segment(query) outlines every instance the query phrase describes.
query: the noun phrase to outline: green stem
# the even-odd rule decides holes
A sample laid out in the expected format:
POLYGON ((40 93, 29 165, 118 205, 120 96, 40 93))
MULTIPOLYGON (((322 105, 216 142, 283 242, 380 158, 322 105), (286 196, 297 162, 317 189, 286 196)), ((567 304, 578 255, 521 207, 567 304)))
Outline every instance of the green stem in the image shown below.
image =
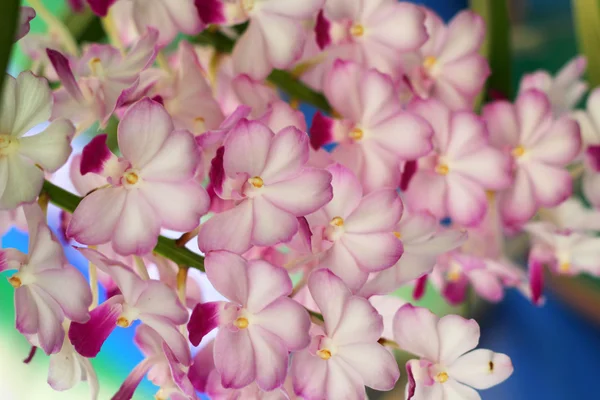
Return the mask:
MULTIPOLYGON (((315 106, 315 107, 328 113, 332 113, 332 108, 324 95, 312 89, 297 79, 288 71, 275 69, 267 78, 268 81, 276 86, 291 98, 315 106)), ((203 32, 194 38, 194 42, 211 46, 221 53, 230 53, 233 49, 235 42, 221 32, 208 29, 203 32)))
MULTIPOLYGON (((159 236, 157 245, 154 249, 154 252, 174 262, 179 265, 184 265, 204 271, 204 257, 192 252, 186 248, 177 246, 175 240, 159 236)), ((72 213, 83 199, 59 187, 48 181, 44 182, 43 190, 50 198, 50 202, 65 211, 72 213)))
POLYGON ((577 34, 579 51, 586 56, 588 64, 587 71, 589 83, 592 88, 600 85, 600 54, 598 50, 600 45, 600 0, 572 0, 574 20, 577 34))

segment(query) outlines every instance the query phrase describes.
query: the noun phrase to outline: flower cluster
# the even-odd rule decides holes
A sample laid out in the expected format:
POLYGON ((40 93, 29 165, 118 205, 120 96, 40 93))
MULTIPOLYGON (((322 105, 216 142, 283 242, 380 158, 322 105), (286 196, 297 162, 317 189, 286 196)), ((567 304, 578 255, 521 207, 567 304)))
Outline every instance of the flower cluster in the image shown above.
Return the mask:
MULTIPOLYGON (((20 40, 35 67, 15 78, 5 76, 0 111, 0 231, 14 225, 29 232, 29 253, 0 249, 0 267, 15 290, 16 328, 34 346, 50 356, 49 384, 56 390, 68 390, 82 380, 90 382, 92 400, 99 397, 98 381, 89 359, 96 356, 114 329, 135 326, 135 344, 144 355, 112 399, 130 399, 145 375, 159 388, 157 399, 198 399, 198 391, 214 399, 366 399, 365 388, 392 391, 401 376, 394 352, 397 348, 414 355, 406 365, 406 397, 413 400, 480 399, 478 392, 506 380, 514 371, 509 356, 478 348, 479 325, 455 314, 437 318, 429 310, 401 302, 394 293, 403 286, 413 287, 416 301, 429 286, 453 305, 472 300, 471 293, 493 302, 502 300, 506 288, 516 288, 535 303, 541 303, 544 265, 557 274, 600 274, 600 211, 585 207, 573 193, 573 183, 581 177, 586 201, 600 208, 600 91, 591 94, 586 111, 572 110, 588 88, 580 79, 586 66, 583 57, 570 62, 555 78, 543 70, 523 78, 517 99, 492 101, 475 113, 477 98, 484 93, 490 69, 480 50, 487 30, 482 17, 466 10, 446 24, 430 9, 394 0, 90 0, 69 2, 76 12, 90 7, 101 19, 110 43, 79 46, 58 19, 48 19, 48 35, 31 34, 20 40), (528 274, 506 252, 508 240, 522 240, 521 232, 531 237, 528 274), (90 282, 66 260, 61 245, 73 245, 89 262, 90 282), (58 239, 45 222, 48 202, 62 208, 58 239), (308 124, 296 105, 310 99, 321 108, 308 124), (198 279, 206 279, 221 296, 209 296, 199 290, 198 279), (78 135, 87 145, 74 153, 70 142, 78 135), (62 167, 69 171, 69 187, 55 172, 62 167), (59 187, 73 188, 81 199, 59 187)), ((35 12, 24 7, 18 39, 25 35, 35 12)))

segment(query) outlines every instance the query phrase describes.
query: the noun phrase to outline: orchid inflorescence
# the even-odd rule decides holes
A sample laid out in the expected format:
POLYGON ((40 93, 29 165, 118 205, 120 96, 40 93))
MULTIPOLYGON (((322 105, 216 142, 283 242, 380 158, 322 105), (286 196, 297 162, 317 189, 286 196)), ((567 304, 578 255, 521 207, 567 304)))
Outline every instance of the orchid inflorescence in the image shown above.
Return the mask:
MULTIPOLYGON (((516 100, 499 99, 477 107, 491 69, 480 51, 487 30, 483 18, 470 11, 461 12, 446 24, 431 9, 392 0, 90 0, 69 2, 76 12, 90 7, 101 18, 110 43, 80 46, 58 19, 46 18, 49 34, 27 34, 34 10, 23 7, 19 38, 35 69, 4 79, 0 120, 0 223, 3 232, 14 225, 29 232, 28 254, 9 248, 0 251, 0 266, 15 289, 16 328, 32 345, 50 355, 49 385, 63 391, 86 379, 94 399, 99 398, 99 383, 89 359, 96 356, 113 330, 136 325, 135 344, 144 355, 112 399, 130 399, 145 375, 158 386, 157 399, 197 399, 199 391, 214 399, 365 399, 365 386, 382 392, 393 389, 401 375, 394 351, 408 352, 406 398, 415 400, 480 399, 478 391, 501 383, 514 372, 509 356, 478 348, 479 325, 458 315, 436 316, 393 295, 402 286, 414 287, 414 299, 422 297, 428 280, 450 304, 461 304, 477 295, 493 303, 502 300, 506 288, 516 288, 536 304, 541 304, 544 266, 557 274, 600 274, 600 239, 593 234, 600 226, 600 163, 600 90, 591 94, 586 111, 573 110, 588 88, 581 78, 587 64, 582 57, 573 60, 555 77, 543 70, 524 77, 516 100), (530 236, 529 273, 522 271, 506 242, 522 240, 523 235, 530 236), (62 246, 74 246, 89 262, 90 282, 66 260, 62 246), (63 209, 58 237, 46 224, 48 201, 63 209), (296 105, 303 100, 320 107, 309 127, 296 105), (78 197, 61 188, 54 172, 65 167, 78 197), (83 132, 92 133, 81 153, 74 154, 70 141, 83 132), (223 296, 210 298, 198 289, 200 274, 223 296), (572 187, 581 180, 587 209, 572 187), (98 283, 106 289, 107 299, 98 305, 98 283)), ((32 3, 42 17, 47 14, 38 0, 32 3)))

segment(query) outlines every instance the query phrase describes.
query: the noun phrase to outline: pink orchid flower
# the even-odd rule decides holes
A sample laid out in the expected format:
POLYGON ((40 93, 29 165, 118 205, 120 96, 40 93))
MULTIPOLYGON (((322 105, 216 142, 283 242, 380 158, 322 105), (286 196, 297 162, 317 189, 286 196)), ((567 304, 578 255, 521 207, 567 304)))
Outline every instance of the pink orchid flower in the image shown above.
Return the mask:
POLYGON ((81 166, 82 175, 91 172, 105 177, 108 185, 86 196, 78 206, 67 229, 67 236, 87 245, 96 245, 112 241, 113 250, 122 255, 145 255, 155 247, 161 227, 179 231, 189 231, 198 226, 200 217, 208 210, 209 200, 206 191, 193 180, 200 161, 200 155, 192 135, 188 131, 175 130, 170 116, 160 104, 145 98, 130 107, 118 126, 118 140, 122 158, 117 158, 106 146, 106 135, 96 136, 84 150, 81 166))
POLYGON ((456 224, 466 226, 477 226, 483 219, 489 206, 485 190, 497 190, 506 188, 511 182, 509 157, 493 147, 488 141, 488 134, 485 124, 478 116, 468 111, 452 111, 439 100, 431 99, 426 101, 416 100, 411 104, 410 109, 427 120, 434 128, 434 151, 428 156, 418 160, 418 168, 406 190, 405 199, 408 205, 415 210, 426 210, 439 218, 450 217, 456 224))
POLYGON ((484 87, 487 77, 491 74, 486 59, 478 53, 485 37, 485 22, 480 16, 470 11, 462 11, 452 19, 449 24, 445 25, 441 18, 429 10, 425 9, 427 17, 425 23, 429 39, 417 53, 406 55, 404 69, 407 74, 409 85, 415 95, 421 98, 426 99, 433 97, 440 100, 453 110, 471 110, 476 97, 484 87))
POLYGON ((49 120, 53 105, 51 92, 45 79, 36 77, 30 72, 22 72, 16 79, 9 75, 5 76, 1 103, 7 105, 0 108, 0 210, 13 209, 25 203, 33 202, 41 191, 44 179, 44 172, 55 172, 67 161, 72 149, 70 143, 74 133, 74 127, 70 122, 62 118, 57 119, 36 135, 26 135, 35 127, 49 120))
POLYGON ((286 271, 262 260, 248 261, 233 253, 221 251, 208 253, 205 260, 206 272, 209 280, 218 291, 230 301, 198 304, 192 314, 188 327, 191 344, 198 345, 206 334, 219 326, 214 346, 214 361, 216 369, 221 376, 221 383, 224 388, 240 389, 255 381, 262 390, 269 391, 275 389, 282 385, 287 374, 289 352, 299 350, 307 346, 309 342, 308 330, 310 325, 308 314, 300 304, 287 297, 292 291, 292 283, 286 271))
POLYGON ((407 304, 398 310, 394 322, 394 338, 401 348, 422 358, 409 361, 406 366, 409 377, 407 388, 407 400, 440 400, 453 398, 460 399, 481 399, 479 395, 473 388, 481 390, 497 385, 507 379, 513 373, 513 367, 509 356, 483 349, 472 350, 478 345, 480 334, 479 326, 475 320, 468 320, 456 315, 448 315, 440 319, 427 309, 407 304))
POLYGON ((430 278, 432 282, 451 305, 458 305, 470 300, 466 297, 468 288, 472 287, 476 294, 490 302, 500 302, 504 297, 504 287, 519 287, 523 280, 519 269, 506 260, 496 260, 484 258, 458 252, 454 252, 440 257, 430 278))
POLYGON ((0 236, 2 236, 7 232, 13 227, 22 232, 27 232, 27 224, 24 212, 22 207, 17 207, 19 208, 8 210, 0 210, 0 236))
POLYGON ((512 155, 514 182, 512 186, 499 194, 499 204, 501 216, 507 225, 518 225, 530 219, 540 207, 554 207, 568 198, 572 191, 572 177, 565 167, 579 154, 581 144, 580 129, 575 121, 565 116, 554 120, 548 96, 537 90, 531 89, 520 94, 514 105, 505 101, 494 102, 484 107, 483 115, 487 122, 491 140, 496 147, 512 155))
POLYGON ((313 328, 311 345, 306 349, 295 354, 292 360, 292 370, 294 390, 297 395, 307 400, 334 399, 365 399, 365 386, 378 390, 389 390, 393 388, 400 375, 394 356, 378 343, 384 327, 382 318, 366 299, 353 295, 340 278, 328 270, 319 270, 313 272, 309 278, 308 287, 324 318, 324 327, 313 328))
POLYGON ((550 209, 545 209, 540 215, 542 220, 553 224, 556 228, 565 232, 570 231, 585 233, 593 235, 596 232, 600 231, 600 211, 593 208, 589 208, 583 204, 582 200, 574 197, 572 197, 567 200, 557 207, 550 209))
POLYGON ((96 250, 81 248, 77 249, 91 262, 101 270, 110 275, 117 285, 121 293, 110 298, 91 312, 91 319, 85 323, 72 323, 69 332, 71 342, 78 353, 86 357, 95 357, 99 352, 104 342, 116 327, 128 328, 137 320, 157 331, 173 353, 179 363, 189 366, 191 362, 191 356, 187 341, 179 331, 177 326, 186 323, 188 319, 188 312, 180 303, 175 292, 163 283, 155 280, 143 280, 130 269, 121 263, 107 258, 96 250))
POLYGON ((27 256, 15 249, 1 250, 1 258, 6 265, 6 269, 18 269, 8 280, 15 289, 16 329, 27 337, 33 345, 38 345, 48 354, 58 353, 63 346, 65 334, 62 324, 65 318, 82 323, 86 322, 91 318, 88 309, 92 302, 91 292, 85 278, 73 267, 67 263, 60 244, 47 226, 41 209, 37 204, 23 206, 29 230, 29 246, 27 256))
MULTIPOLYGON (((91 400, 97 400, 99 392, 99 382, 95 371, 89 359, 78 354, 66 335, 60 352, 50 355, 48 378, 48 383, 55 391, 64 391, 69 390, 76 386, 80 381, 87 381, 90 387, 91 395, 91 400)), ((67 331, 69 324, 65 324, 67 331)))
POLYGON ((428 36, 424 25, 425 13, 415 5, 394 0, 377 0, 373 1, 355 0, 327 0, 323 12, 319 15, 315 29, 317 43, 322 50, 331 47, 344 47, 343 52, 351 55, 351 59, 371 68, 375 68, 384 73, 389 74, 395 73, 402 61, 402 53, 418 50, 427 40, 428 36))
POLYGON ((157 44, 162 48, 172 42, 179 33, 183 33, 187 35, 197 35, 205 26, 200 19, 193 0, 87 0, 93 12, 102 17, 107 16, 110 9, 120 23, 115 26, 120 31, 126 28, 134 30, 137 35, 131 35, 125 36, 130 38, 147 33, 151 29, 157 30, 159 35, 157 44))
POLYGON ((568 62, 553 78, 547 71, 541 70, 526 75, 521 79, 519 92, 523 92, 531 89, 537 89, 547 94, 551 103, 553 112, 557 117, 571 112, 578 104, 588 90, 588 84, 582 79, 587 66, 587 59, 581 55, 568 62))
POLYGON ((64 116, 73 121, 77 128, 78 132, 83 132, 98 120, 101 127, 105 127, 109 119, 117 108, 134 99, 130 98, 140 84, 140 72, 152 65, 157 53, 155 48, 158 32, 154 30, 150 30, 124 55, 117 49, 109 45, 94 44, 88 47, 81 58, 74 64, 74 71, 66 57, 56 50, 47 49, 47 54, 62 84, 62 88, 54 92, 55 106, 53 112, 53 118, 64 116))
POLYGON ((361 289, 360 294, 366 297, 376 294, 389 294, 403 285, 432 272, 438 256, 457 248, 465 242, 468 236, 466 232, 452 229, 446 230, 441 229, 437 218, 426 212, 419 212, 409 213, 405 211, 394 232, 403 245, 404 251, 401 257, 393 267, 374 274, 361 289))
POLYGON ((15 42, 21 39, 29 33, 30 29, 30 21, 36 17, 36 13, 34 9, 30 7, 20 7, 19 20, 18 28, 15 39, 15 42))
POLYGON ((234 208, 215 215, 202 225, 198 238, 198 243, 201 250, 207 252, 213 250, 227 250, 240 254, 250 249, 251 245, 268 246, 290 240, 298 229, 297 217, 302 217, 319 209, 332 198, 331 175, 326 171, 305 166, 309 153, 309 140, 307 134, 293 127, 285 128, 276 135, 266 126, 259 122, 242 119, 228 135, 212 163, 211 182, 217 195, 224 199, 234 200, 236 204, 234 208))
POLYGON ((224 0, 211 0, 209 1, 196 1, 201 19, 208 24, 232 25, 249 21, 248 27, 236 44, 233 51, 233 61, 236 74, 246 74, 257 80, 265 78, 273 68, 285 69, 301 56, 307 33, 302 22, 315 16, 318 10, 323 6, 324 0, 292 0, 285 2, 278 0, 246 0, 235 2, 224 0))
POLYGON ((182 41, 179 45, 175 73, 165 78, 165 82, 156 83, 159 89, 153 93, 161 96, 163 105, 172 117, 176 129, 184 129, 198 135, 210 130, 217 129, 224 119, 223 114, 219 105, 213 96, 212 90, 205 76, 204 70, 200 64, 195 51, 188 42, 182 41))
POLYGON ((156 395, 156 399, 189 400, 198 400, 193 386, 187 375, 188 368, 179 363, 173 352, 158 332, 147 325, 140 325, 136 330, 134 341, 145 357, 130 373, 111 400, 128 400, 132 398, 142 379, 147 375, 149 380, 160 388, 156 395))
POLYGON ((332 174, 333 200, 314 214, 307 217, 313 233, 322 231, 324 252, 320 255, 319 266, 329 269, 343 280, 353 292, 357 292, 366 281, 370 272, 377 272, 393 266, 403 253, 403 245, 393 232, 403 213, 403 204, 395 189, 382 189, 374 191, 364 196, 359 181, 350 170, 337 164, 326 169, 332 174))
POLYGON ((400 180, 400 170, 398 164, 400 160, 414 160, 427 154, 431 149, 431 128, 422 118, 404 111, 399 101, 390 77, 373 69, 367 70, 355 63, 337 60, 327 78, 325 85, 325 93, 335 110, 344 118, 336 120, 316 114, 311 130, 311 143, 315 150, 328 143, 337 142, 338 146, 333 151, 333 158, 338 162, 353 170, 359 178, 366 193, 384 187, 396 187, 400 180))

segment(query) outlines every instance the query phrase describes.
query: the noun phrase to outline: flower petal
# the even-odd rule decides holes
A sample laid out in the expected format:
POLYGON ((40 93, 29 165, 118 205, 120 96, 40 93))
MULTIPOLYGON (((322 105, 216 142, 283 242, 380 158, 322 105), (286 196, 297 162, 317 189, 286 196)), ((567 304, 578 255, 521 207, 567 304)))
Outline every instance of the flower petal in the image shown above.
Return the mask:
POLYGON ((393 326, 394 332, 394 339, 399 345, 403 349, 420 357, 423 357, 433 362, 438 360, 438 352, 440 347, 437 327, 439 318, 426 308, 417 307, 407 304, 399 309, 394 318, 394 322, 393 326))
POLYGON ((337 355, 349 364, 361 377, 365 385, 374 389, 382 391, 387 391, 392 389, 400 376, 398 365, 393 355, 381 345, 378 343, 357 343, 351 345, 341 346, 337 355))
POLYGON ((48 172, 54 172, 64 165, 68 158, 72 149, 70 143, 70 138, 75 134, 75 129, 69 121, 63 119, 59 119, 54 121, 42 132, 38 134, 21 138, 19 152, 41 166, 48 172))
POLYGON ((403 246, 401 241, 391 232, 387 233, 371 233, 363 234, 345 233, 342 238, 342 242, 349 252, 355 259, 360 268, 368 272, 376 272, 393 266, 400 258, 403 253, 403 246))
POLYGON ((247 301, 243 303, 250 312, 255 313, 259 312, 273 302, 281 297, 289 295, 292 291, 293 286, 287 271, 285 269, 277 267, 265 261, 259 260, 254 260, 247 263, 248 291, 247 301))
POLYGON ((14 136, 21 137, 34 127, 49 120, 51 114, 52 100, 50 89, 45 78, 36 77, 30 70, 19 74, 16 81, 15 100, 15 108, 16 112, 11 132, 7 132, 14 136))
POLYGON ((330 219, 338 216, 346 219, 356 208, 360 204, 363 192, 359 181, 352 171, 340 164, 333 164, 326 169, 332 174, 332 179, 333 197, 329 203, 323 207, 330 219))
POLYGON ((114 229, 112 244, 113 248, 118 254, 125 255, 137 254, 138 255, 144 255, 150 252, 156 246, 160 230, 160 221, 155 214, 153 209, 146 199, 142 192, 134 189, 135 190, 128 190, 121 213, 114 229))
POLYGON ((305 309, 300 304, 293 300, 286 297, 281 297, 267 306, 258 313, 254 315, 253 323, 272 333, 282 340, 289 351, 298 351, 308 346, 310 339, 308 332, 311 324, 309 316, 305 309))
POLYGON ((354 292, 358 291, 364 284, 367 280, 369 272, 360 268, 356 259, 350 252, 347 246, 346 246, 341 242, 335 242, 331 248, 327 250, 318 264, 324 268, 328 268, 346 284, 351 291, 354 292))
POLYGON ((345 304, 340 321, 336 328, 332 331, 328 331, 329 336, 340 346, 349 345, 360 343, 376 342, 380 337, 383 330, 383 318, 371 304, 366 299, 356 296, 352 296, 345 304))
POLYGON ((134 367, 124 381, 115 395, 110 400, 128 400, 133 398, 135 391, 141 382, 144 377, 150 370, 155 364, 153 360, 147 359, 143 359, 139 364, 134 367))
POLYGON ((476 321, 472 319, 468 320, 457 315, 447 315, 438 321, 437 328, 439 335, 439 362, 444 363, 448 365, 468 351, 476 347, 479 341, 480 333, 479 326, 476 321))
POLYGON ((329 333, 333 332, 339 324, 343 316, 345 305, 352 295, 342 280, 330 271, 322 269, 312 272, 308 280, 308 287, 313 298, 324 318, 326 330, 329 333))
POLYGON ((187 131, 178 130, 171 133, 164 141, 152 159, 148 161, 140 172, 142 177, 148 181, 179 182, 193 178, 201 160, 201 156, 193 136, 187 131))
POLYGON ((501 383, 510 377, 514 369, 511 360, 507 355, 484 349, 477 349, 462 356, 449 366, 448 371, 449 375, 460 382, 480 390, 489 388, 501 383))
POLYGON ((400 197, 397 193, 395 189, 383 189, 369 193, 363 198, 358 206, 344 221, 344 228, 347 233, 373 233, 391 231, 399 221, 403 212, 403 205, 400 197))
POLYGON ((181 333, 177 327, 168 319, 164 317, 151 315, 152 314, 144 314, 139 317, 141 321, 156 331, 164 340, 166 344, 173 352, 178 361, 185 366, 191 365, 191 354, 188 341, 181 333))
POLYGON ((108 337, 117 326, 116 323, 118 318, 122 311, 122 304, 118 302, 121 300, 120 296, 116 296, 97 307, 90 312, 90 320, 84 324, 73 322, 70 327, 68 336, 76 351, 84 357, 93 358, 100 352, 102 346, 108 337))
POLYGON ((37 275, 37 281, 35 285, 43 290, 57 302, 68 318, 75 322, 84 323, 90 319, 90 315, 88 309, 92 302, 92 295, 88 283, 79 271, 67 264, 63 269, 51 269, 43 271, 37 275))
POLYGON ((30 161, 16 154, 0 158, 0 179, 5 180, 6 184, 0 199, 0 209, 13 209, 23 204, 32 202, 36 199, 42 188, 44 177, 43 171, 38 168, 30 161))
POLYGON ((282 340, 272 333, 259 326, 253 326, 248 329, 248 333, 251 341, 255 356, 256 372, 256 381, 259 387, 267 392, 275 389, 282 385, 287 375, 288 359, 288 351, 282 340))
POLYGON ((238 173, 245 173, 252 177, 260 175, 265 167, 265 163, 268 156, 271 143, 274 134, 268 127, 259 122, 242 119, 238 123, 231 131, 225 141, 224 166, 226 174, 231 178, 235 178, 238 173))
POLYGON ((254 225, 252 231, 252 243, 259 246, 271 246, 283 242, 288 242, 298 230, 298 225, 297 218, 292 214, 279 208, 274 205, 264 197, 257 197, 252 200, 253 208, 253 219, 254 225))
POLYGON ((60 352, 50 356, 50 361, 48 373, 48 383, 55 391, 63 391, 71 389, 78 383, 86 377, 82 375, 84 371, 83 371, 78 358, 71 344, 66 342, 65 342, 60 352))
POLYGON ((224 388, 241 388, 246 386, 253 382, 257 376, 256 358, 255 353, 248 329, 240 330, 234 332, 226 328, 219 331, 216 337, 214 347, 214 358, 215 366, 221 377, 221 382, 224 388))
POLYGON ((251 235, 254 223, 253 212, 253 205, 251 200, 245 200, 234 208, 215 215, 203 224, 198 236, 198 244, 200 249, 206 253, 213 250, 226 250, 241 254, 251 248, 251 235))
POLYGON ((279 132, 273 137, 261 176, 266 182, 276 182, 287 179, 296 175, 301 168, 305 165, 309 157, 309 139, 307 134, 292 126, 291 126, 279 132))
POLYGON ((311 400, 316 399, 325 399, 328 395, 327 390, 328 362, 323 360, 315 355, 311 354, 308 350, 304 350, 295 354, 292 358, 291 374, 293 378, 293 384, 295 393, 305 399, 311 400))

